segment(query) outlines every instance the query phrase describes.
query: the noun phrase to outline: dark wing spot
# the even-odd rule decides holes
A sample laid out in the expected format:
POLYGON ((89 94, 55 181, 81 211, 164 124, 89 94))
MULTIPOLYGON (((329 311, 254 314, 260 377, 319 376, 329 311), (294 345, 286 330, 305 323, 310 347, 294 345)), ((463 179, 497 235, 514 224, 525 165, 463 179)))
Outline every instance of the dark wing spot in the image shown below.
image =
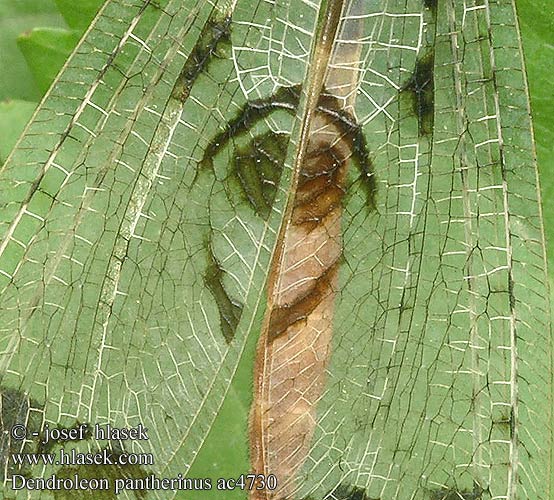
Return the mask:
POLYGON ((27 475, 28 467, 24 465, 15 465, 9 457, 14 453, 31 453, 35 452, 39 439, 31 434, 40 432, 42 425, 42 417, 43 407, 22 392, 12 389, 1 387, 0 392, 0 479, 4 480, 15 474, 27 475), (10 432, 15 425, 25 425, 28 437, 24 442, 12 439, 10 432))
POLYGON ((438 0, 424 0, 424 3, 425 7, 429 9, 433 14, 434 15, 436 15, 438 0))
POLYGON ((418 128, 420 136, 432 134, 434 122, 434 50, 417 59, 415 69, 412 77, 403 90, 411 95, 413 111, 418 120, 418 128))
POLYGON ((224 338, 228 344, 233 340, 235 333, 242 311, 243 305, 229 296, 223 285, 222 280, 224 272, 213 253, 211 242, 207 242, 208 254, 208 268, 205 277, 205 283, 214 297, 218 307, 220 316, 220 324, 224 338))
MULTIPOLYGON (((281 110, 294 115, 300 100, 301 86, 290 87, 281 87, 274 95, 264 99, 247 102, 237 115, 228 122, 224 130, 215 135, 206 147, 203 157, 199 163, 200 168, 213 168, 213 161, 216 156, 230 141, 245 135, 252 127, 275 111, 281 110)), ((334 124, 343 132, 345 139, 351 142, 352 158, 361 172, 362 185, 370 207, 375 207, 376 180, 365 137, 362 128, 350 114, 340 109, 340 102, 333 96, 323 92, 319 100, 317 111, 325 115, 330 122, 334 124)), ((280 133, 274 146, 267 152, 271 154, 261 154, 271 160, 265 164, 276 164, 273 160, 282 155, 283 161, 285 156, 284 138, 280 133)), ((258 211, 263 211, 264 204, 260 195, 254 200, 255 184, 246 180, 247 187, 243 184, 244 189, 250 201, 258 211)), ((252 147, 237 149, 238 155, 243 158, 252 155, 252 147)), ((252 167, 246 166, 243 174, 243 180, 254 178, 246 172, 252 167)), ((266 146, 271 139, 262 137, 257 143, 266 146)), ((272 198, 272 187, 265 193, 272 198)), ((282 167, 282 160, 278 169, 280 174, 282 167)), ((237 157, 235 153, 235 166, 237 162, 237 157)), ((276 176, 272 174, 268 177, 276 176)))
MULTIPOLYGON (((331 500, 380 500, 382 499, 369 497, 364 489, 357 487, 346 485, 341 484, 336 488, 328 493, 322 498, 331 500)), ((313 497, 307 497, 302 500, 317 500, 313 497)))
POLYGON ((202 159, 199 165, 201 168, 208 167, 213 167, 213 159, 228 143, 232 139, 239 137, 247 133, 253 126, 276 110, 283 110, 291 114, 294 114, 298 105, 300 96, 300 87, 295 86, 293 87, 282 87, 272 96, 268 98, 247 102, 235 117, 228 122, 226 128, 215 136, 210 142, 206 148, 202 159))
POLYGON ((172 96, 183 103, 189 96, 194 83, 200 74, 206 69, 213 57, 218 55, 218 50, 221 50, 222 45, 230 43, 231 23, 231 17, 227 16, 222 18, 217 16, 209 19, 203 29, 196 43, 186 61, 172 91, 172 96))
POLYGON ((340 486, 333 494, 334 498, 338 500, 381 500, 374 498, 370 498, 366 493, 364 489, 357 487, 346 487, 340 486))
POLYGON ((274 201, 284 163, 289 136, 284 134, 267 133, 260 137, 256 137, 244 147, 235 149, 233 160, 234 172, 247 199, 258 215, 267 220, 274 201))
POLYGON ((448 489, 432 490, 431 493, 430 500, 481 500, 484 490, 475 482, 472 491, 464 490, 452 489, 448 489))
POLYGON ((333 124, 337 125, 345 135, 351 143, 352 159, 360 171, 361 177, 361 185, 366 197, 368 207, 373 210, 376 205, 375 197, 376 199, 377 185, 374 170, 366 140, 363 130, 354 117, 345 111, 340 109, 338 100, 333 96, 324 93, 320 98, 318 105, 318 110, 326 115, 331 119, 333 124))

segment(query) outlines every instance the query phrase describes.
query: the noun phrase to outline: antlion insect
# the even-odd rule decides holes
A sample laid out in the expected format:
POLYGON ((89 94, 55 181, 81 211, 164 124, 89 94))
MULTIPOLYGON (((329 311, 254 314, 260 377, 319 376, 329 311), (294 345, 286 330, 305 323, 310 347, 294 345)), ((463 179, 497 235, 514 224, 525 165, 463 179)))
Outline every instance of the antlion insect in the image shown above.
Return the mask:
POLYGON ((250 491, 250 500, 550 500, 554 495, 552 330, 541 210, 526 81, 514 0, 108 0, 38 109, 13 152, 0 169, 0 498, 102 496, 96 493, 36 491, 38 485, 74 476, 132 483, 125 497, 226 499, 218 478, 233 497, 244 497, 245 471, 278 478, 277 490, 250 491), (82 422, 124 428, 141 424, 150 430, 148 442, 121 444, 121 454, 144 450, 150 466, 16 464, 15 454, 56 454, 63 444, 80 454, 106 450, 89 440, 40 444, 43 425, 71 429, 82 422), (246 435, 252 355, 257 353, 248 450, 246 435), (186 485, 203 477, 215 487, 201 494, 186 485), (28 438, 18 442, 11 429, 25 426, 28 438), (151 492, 149 477, 171 485, 151 492))

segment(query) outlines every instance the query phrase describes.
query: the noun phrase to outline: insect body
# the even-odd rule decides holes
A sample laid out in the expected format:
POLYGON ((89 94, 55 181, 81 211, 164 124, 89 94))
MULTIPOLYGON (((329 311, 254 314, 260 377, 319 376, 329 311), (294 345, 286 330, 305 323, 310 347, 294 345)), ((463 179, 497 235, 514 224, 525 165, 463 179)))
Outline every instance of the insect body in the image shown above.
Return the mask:
POLYGON ((342 253, 341 218, 347 168, 353 156, 357 156, 360 164, 370 180, 370 192, 374 187, 364 142, 354 121, 346 111, 346 104, 352 104, 356 80, 349 68, 333 66, 338 59, 342 63, 357 60, 356 48, 329 43, 336 37, 343 2, 330 2, 320 43, 315 46, 316 61, 315 71, 308 83, 306 125, 299 147, 296 179, 292 184, 292 201, 275 250, 268 286, 268 307, 257 350, 250 434, 251 462, 256 473, 277 475, 281 484, 275 492, 252 491, 251 499, 257 500, 294 498, 298 474, 308 454, 316 422, 316 405, 323 392, 332 339, 335 301, 338 290, 338 267, 342 253))
MULTIPOLYGON (((250 434, 252 467, 258 474, 275 474, 284 486, 278 488, 275 498, 285 498, 294 488, 294 479, 307 454, 315 424, 315 406, 323 391, 326 367, 329 360, 335 297, 337 293, 338 269, 342 253, 341 222, 343 199, 346 192, 346 175, 350 164, 355 164, 360 170, 369 209, 374 206, 375 180, 364 136, 354 117, 340 108, 340 100, 324 91, 319 99, 312 124, 304 162, 301 167, 288 226, 272 270, 274 284, 272 305, 266 313, 267 325, 259 341, 255 373, 254 403, 252 408, 250 434)), ((259 120, 279 109, 294 113, 298 105, 301 89, 297 87, 284 88, 268 99, 248 103, 238 116, 230 122, 226 130, 216 136, 210 144, 202 162, 204 166, 211 166, 211 158, 234 137, 249 129, 259 120)), ((264 499, 272 493, 254 491, 255 497, 264 499)))
MULTIPOLYGON (((251 445, 253 464, 256 471, 271 471, 278 477, 289 479, 294 477, 309 449, 311 435, 315 425, 315 405, 322 392, 332 333, 333 307, 337 287, 338 265, 341 253, 341 201, 347 164, 352 152, 352 142, 347 138, 341 138, 340 129, 320 113, 313 122, 313 131, 308 148, 306 162, 302 167, 292 213, 292 219, 285 238, 276 277, 276 299, 269 315, 269 324, 266 335, 261 339, 258 350, 255 386, 255 404, 252 414, 251 445)), ((285 497, 294 484, 290 480, 283 485, 278 498, 285 497)))

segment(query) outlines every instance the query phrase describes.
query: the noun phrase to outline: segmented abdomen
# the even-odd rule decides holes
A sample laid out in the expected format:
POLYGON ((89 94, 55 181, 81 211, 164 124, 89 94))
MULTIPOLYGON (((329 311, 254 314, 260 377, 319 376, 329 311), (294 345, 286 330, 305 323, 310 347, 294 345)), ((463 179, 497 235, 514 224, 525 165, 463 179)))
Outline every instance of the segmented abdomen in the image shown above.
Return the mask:
POLYGON ((323 392, 327 364, 330 354, 339 260, 342 253, 341 230, 341 207, 347 163, 352 153, 352 143, 329 115, 319 112, 313 120, 305 161, 300 170, 292 214, 271 271, 273 283, 265 325, 258 347, 255 375, 254 399, 250 433, 252 464, 255 472, 261 474, 275 474, 280 482, 275 492, 253 492, 251 499, 288 499, 296 485, 296 477, 310 449, 310 443, 316 424, 316 405, 323 392))

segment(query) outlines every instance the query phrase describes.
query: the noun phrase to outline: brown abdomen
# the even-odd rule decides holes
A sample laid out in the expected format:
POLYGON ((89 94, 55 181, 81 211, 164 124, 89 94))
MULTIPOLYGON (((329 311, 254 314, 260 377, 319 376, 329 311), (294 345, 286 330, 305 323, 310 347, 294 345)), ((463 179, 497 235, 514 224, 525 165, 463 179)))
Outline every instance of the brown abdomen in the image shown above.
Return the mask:
POLYGON ((254 473, 277 476, 279 485, 276 491, 251 492, 251 500, 289 500, 296 486, 296 477, 310 449, 310 443, 316 423, 316 405, 323 392, 327 364, 330 354, 339 259, 342 253, 340 218, 346 168, 352 152, 352 144, 328 115, 320 112, 312 122, 306 158, 301 168, 291 217, 276 257, 272 265, 269 303, 265 325, 258 346, 255 370, 254 397, 250 426, 251 459, 254 473))

